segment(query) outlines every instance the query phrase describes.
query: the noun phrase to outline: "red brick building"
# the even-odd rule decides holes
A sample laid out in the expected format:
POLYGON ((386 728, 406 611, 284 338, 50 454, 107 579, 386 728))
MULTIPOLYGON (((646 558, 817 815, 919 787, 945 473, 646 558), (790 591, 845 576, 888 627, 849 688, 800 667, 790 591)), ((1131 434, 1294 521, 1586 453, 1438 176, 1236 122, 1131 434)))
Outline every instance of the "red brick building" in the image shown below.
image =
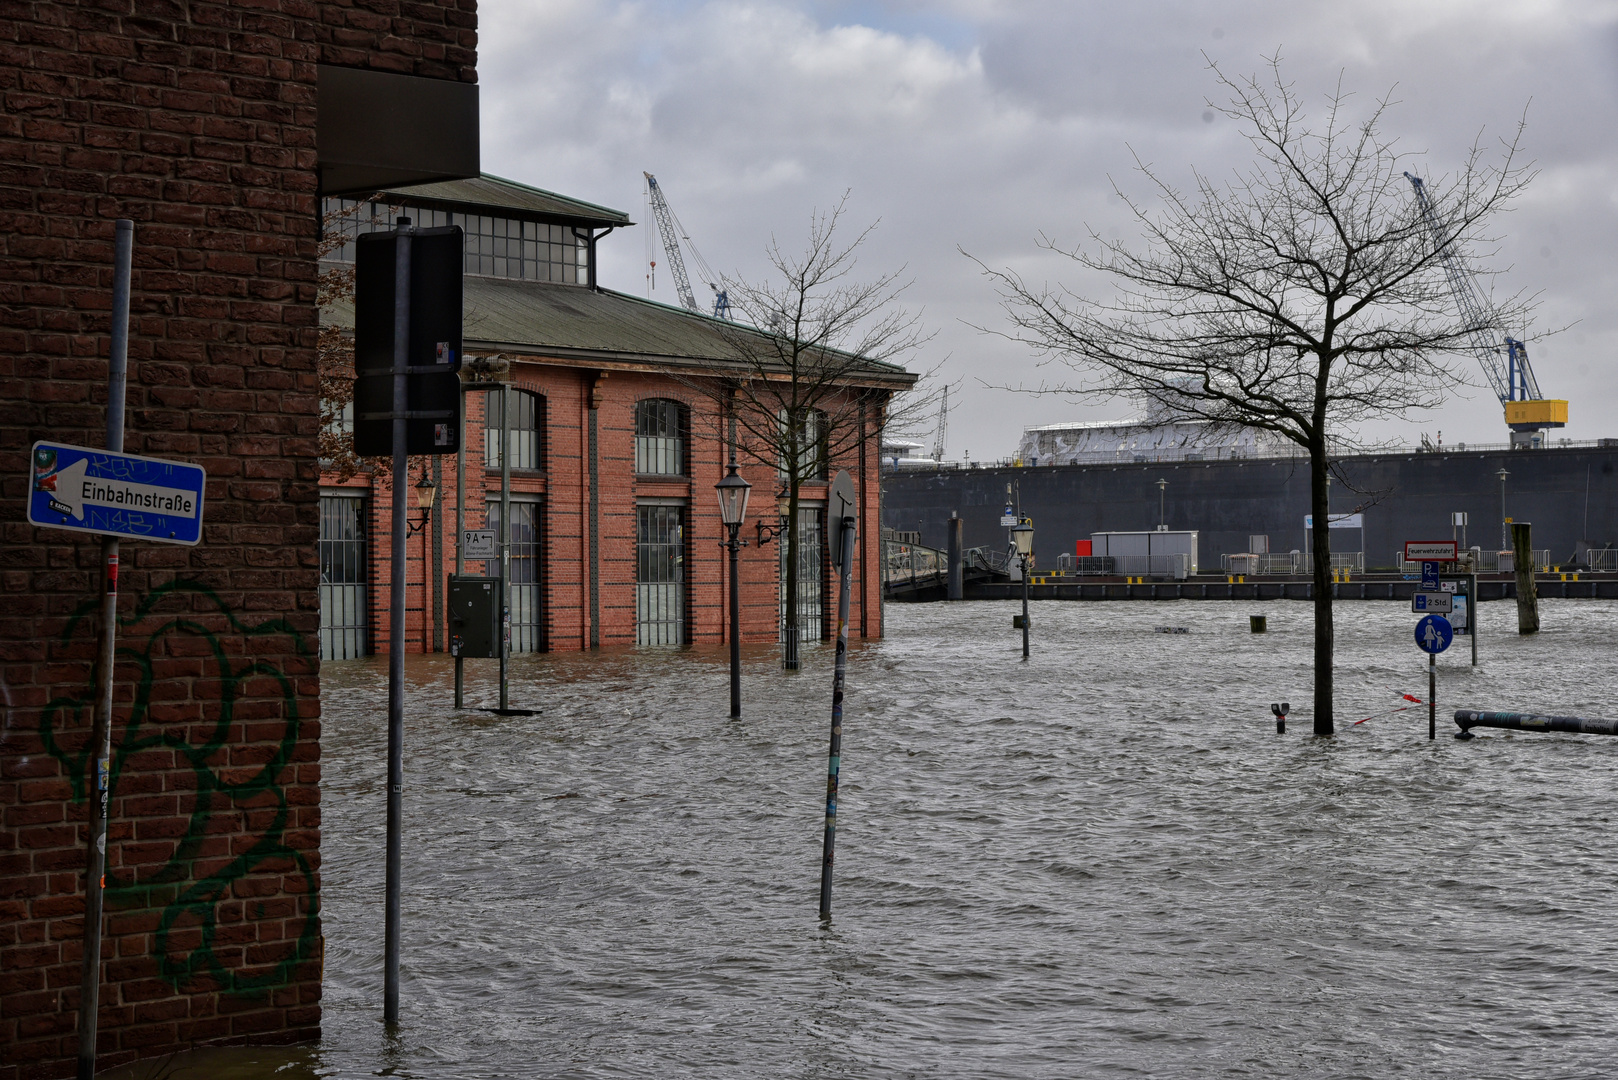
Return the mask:
POLYGON ((317 244, 320 194, 478 174, 475 1, 214 0, 123 5, 63 0, 9 3, 0 22, 0 587, 0 706, 0 1080, 73 1073, 83 934, 87 763, 100 573, 96 539, 26 524, 29 447, 38 439, 104 447, 115 218, 135 221, 125 450, 199 463, 208 471, 201 544, 191 549, 130 541, 122 551, 107 884, 98 1045, 102 1067, 207 1042, 305 1040, 319 1035, 322 950, 319 843, 317 244))
MULTIPOLYGON (((438 496, 430 512, 412 509, 408 559, 407 647, 414 651, 447 651, 446 580, 456 567, 458 474, 466 474, 462 519, 467 529, 500 526, 499 403, 511 394, 512 602, 514 651, 726 642, 723 533, 714 486, 725 473, 728 451, 718 387, 736 366, 733 346, 713 318, 603 289, 595 284, 599 240, 630 221, 623 213, 486 176, 389 190, 368 206, 331 200, 326 209, 348 211, 347 229, 390 229, 400 214, 422 227, 460 225, 466 234, 465 355, 501 358, 509 367, 499 383, 466 373, 464 458, 419 459, 411 484, 430 479, 438 496)), ((390 496, 365 472, 343 482, 328 472, 322 479, 322 654, 334 659, 386 648, 390 496)), ((847 381, 862 403, 848 449, 829 464, 850 471, 861 498, 863 523, 853 573, 850 633, 865 638, 880 636, 878 437, 888 394, 911 386, 916 377, 892 365, 871 363, 847 381)), ((778 468, 744 452, 739 471, 754 485, 741 560, 743 641, 776 641, 782 616, 782 541, 758 543, 780 527, 776 497, 785 489, 778 468)), ((834 589, 825 542, 825 480, 801 487, 799 609, 804 640, 830 637, 834 589)), ((466 564, 469 573, 500 573, 492 560, 466 564)), ((335 263, 353 258, 351 244, 332 253, 335 263)))

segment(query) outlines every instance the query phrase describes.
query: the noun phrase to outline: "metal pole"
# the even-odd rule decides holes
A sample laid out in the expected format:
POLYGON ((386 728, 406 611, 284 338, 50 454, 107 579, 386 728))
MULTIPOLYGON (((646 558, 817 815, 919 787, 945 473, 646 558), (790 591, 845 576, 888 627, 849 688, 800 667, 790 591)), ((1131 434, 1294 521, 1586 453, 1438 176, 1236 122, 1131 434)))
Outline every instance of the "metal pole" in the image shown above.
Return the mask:
POLYGON ((394 294, 392 428, 392 488, 387 792, 385 898, 384 1024, 396 1026, 399 1018, 399 976, 402 837, 402 749, 403 733, 407 518, 406 487, 408 384, 411 272, 411 231, 408 218, 399 218, 396 238, 394 294))
POLYGON ((432 620, 431 653, 441 653, 444 649, 444 598, 442 518, 443 514, 441 457, 435 454, 432 458, 432 477, 435 487, 435 498, 431 506, 430 525, 432 530, 431 559, 432 591, 432 620))
POLYGON ((1029 575, 1028 558, 1025 554, 1021 557, 1022 571, 1022 657, 1026 659, 1030 657, 1029 625, 1029 575))
POLYGON ((1468 585, 1469 591, 1467 601, 1469 608, 1468 614, 1469 620, 1471 659, 1472 666, 1477 666, 1477 639, 1479 631, 1480 615, 1480 606, 1478 600, 1478 583, 1476 573, 1469 576, 1468 585))
POLYGON ((838 786, 842 736, 842 722, 850 605, 851 578, 856 522, 853 517, 841 518, 841 565, 838 613, 838 633, 835 656, 832 717, 829 754, 823 860, 819 912, 821 918, 829 918, 831 911, 832 879, 834 856, 838 786))
POLYGON ((511 632, 510 583, 511 488, 510 481, 511 456, 510 431, 511 394, 509 382, 502 382, 500 390, 501 401, 501 525, 500 548, 502 631, 499 678, 499 707, 503 714, 509 707, 508 678, 511 632))
MULTIPOLYGON (((107 835, 109 817, 113 680, 116 647, 117 589, 120 543, 116 537, 102 538, 102 603, 94 711, 90 743, 90 783, 86 793, 88 820, 84 932, 77 1039, 77 1080, 93 1080, 96 1064, 107 835)), ((115 221, 114 278, 110 336, 108 397, 106 415, 106 449, 123 452, 127 369, 128 331, 134 222, 128 218, 115 221)))
POLYGON ((738 574, 739 524, 729 525, 729 564, 730 586, 729 609, 730 637, 730 714, 733 719, 741 716, 740 681, 739 579, 738 574))
POLYGON ((1436 739, 1436 654, 1429 652, 1429 740, 1436 739))
MULTIPOLYGON (((464 542, 465 520, 465 440, 464 435, 458 442, 456 466, 455 565, 455 573, 458 578, 465 573, 464 542)), ((463 659, 457 648, 454 660, 454 707, 458 710, 463 708, 463 659)), ((463 388, 463 418, 465 413, 463 388)), ((487 429, 485 423, 485 439, 487 429)))

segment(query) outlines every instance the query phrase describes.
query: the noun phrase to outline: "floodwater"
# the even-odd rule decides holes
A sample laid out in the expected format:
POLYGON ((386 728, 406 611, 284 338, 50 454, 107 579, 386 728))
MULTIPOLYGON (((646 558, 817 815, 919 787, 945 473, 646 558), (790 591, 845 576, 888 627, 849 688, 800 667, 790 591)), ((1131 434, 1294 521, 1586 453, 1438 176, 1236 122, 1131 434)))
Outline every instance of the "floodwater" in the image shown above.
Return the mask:
MULTIPOLYGON (((325 1041, 314 1049, 235 1052, 184 1076, 614 1077, 1591 1077, 1611 1074, 1618 1057, 1618 865, 1613 834, 1618 738, 1485 732, 1469 743, 1452 739, 1456 706, 1609 715, 1618 710, 1618 603, 1547 601, 1539 636, 1516 637, 1514 604, 1484 605, 1477 669, 1459 641, 1439 665, 1440 738, 1428 742, 1426 711, 1398 695, 1426 696, 1426 662, 1411 638, 1415 617, 1393 602, 1339 603, 1339 735, 1327 741, 1309 736, 1310 608, 1295 602, 1040 603, 1034 606, 1034 657, 1022 664, 1011 602, 889 607, 890 636, 850 654, 834 920, 816 918, 830 682, 830 649, 812 650, 802 673, 781 674, 772 649, 748 654, 742 721, 729 720, 723 649, 542 656, 514 661, 513 704, 544 710, 526 719, 452 710, 448 659, 411 657, 407 741, 402 1032, 386 1037, 381 1016, 385 660, 326 664, 324 676, 325 1041), (1293 703, 1289 734, 1275 734, 1270 702, 1293 703), (1268 614, 1270 633, 1249 634, 1248 613, 1268 614)), ((493 662, 468 662, 470 687, 492 702, 493 662)))

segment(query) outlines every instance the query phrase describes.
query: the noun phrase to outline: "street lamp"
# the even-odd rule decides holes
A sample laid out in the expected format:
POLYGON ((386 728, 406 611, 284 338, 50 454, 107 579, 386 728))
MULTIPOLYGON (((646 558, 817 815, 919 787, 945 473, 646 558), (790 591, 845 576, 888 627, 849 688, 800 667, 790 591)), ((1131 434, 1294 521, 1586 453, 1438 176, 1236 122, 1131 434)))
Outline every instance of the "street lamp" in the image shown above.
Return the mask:
POLYGON ((437 493, 436 486, 430 476, 424 475, 421 481, 415 486, 417 503, 417 508, 422 514, 421 520, 410 528, 410 533, 414 534, 424 529, 429 518, 437 493))
POLYGON ((1509 474, 1503 466, 1496 474, 1501 484, 1501 516, 1502 532, 1501 551, 1506 550, 1510 545, 1506 513, 1506 480, 1509 474))
POLYGON ((1030 560, 1033 550, 1033 528, 1028 518, 1024 518, 1010 531, 1016 552, 1021 560, 1023 590, 1021 623, 1023 643, 1023 656, 1026 660, 1029 656, 1029 574, 1030 560))
POLYGON ((1160 491, 1160 522, 1158 527, 1158 531, 1166 531, 1166 515, 1165 511, 1166 503, 1166 488, 1169 482, 1164 479, 1160 478, 1156 483, 1160 491))
POLYGON ((744 519, 751 485, 736 472, 736 465, 732 463, 727 474, 716 486, 722 521, 728 531, 728 540, 720 543, 729 551, 730 597, 729 615, 730 629, 730 661, 731 667, 730 714, 732 718, 740 717, 740 652, 738 554, 739 548, 746 545, 746 541, 738 538, 739 529, 744 519))
POLYGON ((423 534, 423 567, 422 634, 424 654, 429 651, 428 598, 431 588, 432 569, 429 557, 429 541, 425 531, 430 518, 437 492, 437 487, 426 472, 415 487, 417 507, 421 514, 420 522, 409 528, 409 536, 419 532, 423 534))

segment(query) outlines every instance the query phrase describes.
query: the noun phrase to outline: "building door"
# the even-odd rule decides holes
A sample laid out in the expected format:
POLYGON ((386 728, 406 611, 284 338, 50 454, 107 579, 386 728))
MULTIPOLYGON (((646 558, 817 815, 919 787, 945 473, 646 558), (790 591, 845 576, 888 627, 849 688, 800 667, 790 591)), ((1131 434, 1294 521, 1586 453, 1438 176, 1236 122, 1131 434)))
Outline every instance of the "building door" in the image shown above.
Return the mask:
POLYGON ((362 656, 368 653, 368 602, 367 499, 359 497, 321 496, 318 553, 320 569, 320 643, 322 659, 333 660, 362 656))
MULTIPOLYGON (((799 516, 798 577, 797 583, 798 597, 797 613, 800 643, 822 640, 823 626, 822 509, 800 504, 799 516)), ((788 546, 783 536, 778 542, 780 546, 780 630, 783 638, 786 624, 786 593, 788 546)))
MULTIPOLYGON (((512 504, 512 524, 510 537, 511 607, 512 653, 535 652, 543 650, 542 571, 540 558, 541 542, 541 503, 513 499, 512 504)), ((497 493, 487 503, 487 528, 495 530, 498 539, 500 527, 500 502, 497 493)), ((500 564, 497 560, 487 560, 485 574, 498 576, 500 564)))
POLYGON ((680 645, 686 642, 685 619, 683 507, 668 505, 638 505, 637 510, 637 576, 636 581, 637 645, 680 645))

